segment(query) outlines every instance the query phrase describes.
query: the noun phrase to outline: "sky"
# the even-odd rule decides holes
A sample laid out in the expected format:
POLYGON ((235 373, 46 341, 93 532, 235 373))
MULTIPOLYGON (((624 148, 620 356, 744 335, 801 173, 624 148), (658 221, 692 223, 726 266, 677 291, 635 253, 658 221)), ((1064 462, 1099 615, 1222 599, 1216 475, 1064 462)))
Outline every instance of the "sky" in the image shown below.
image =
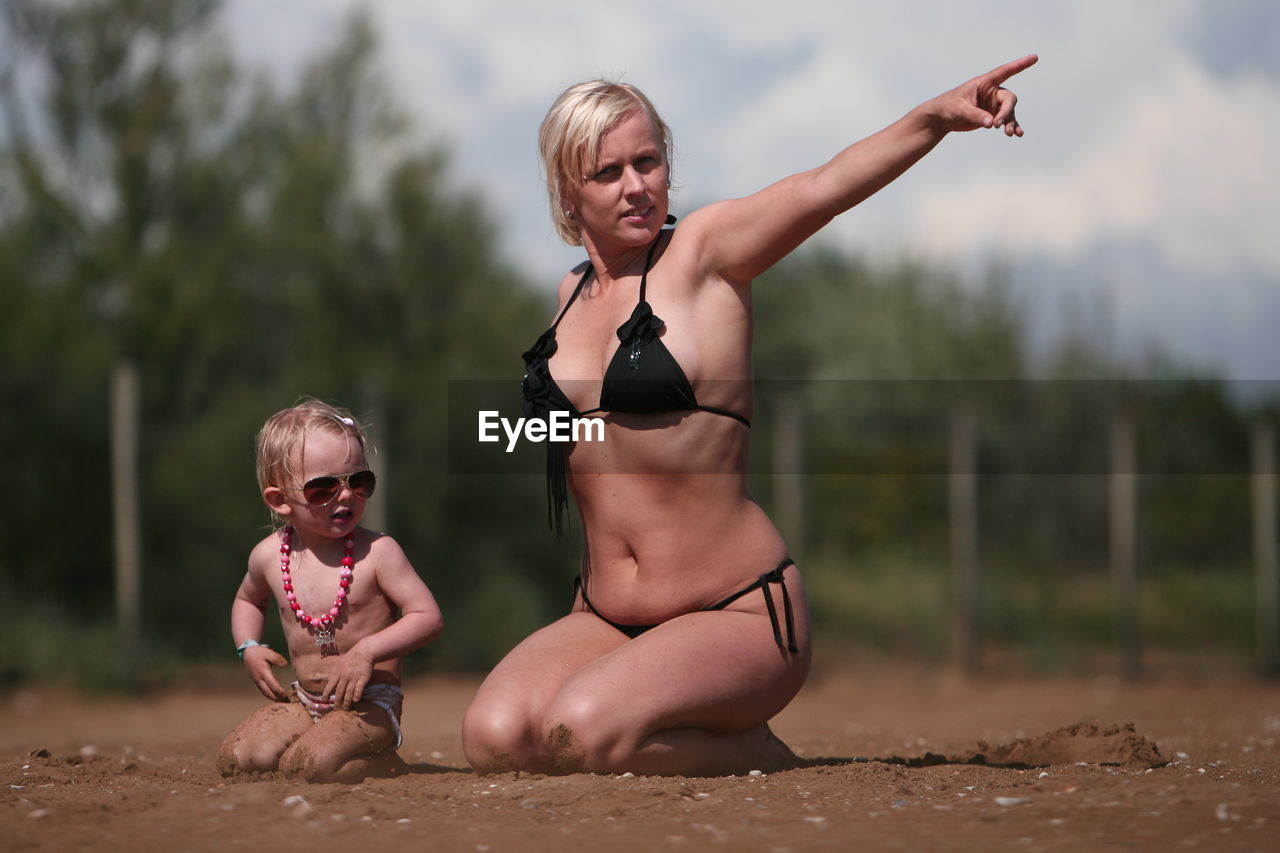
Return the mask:
MULTIPOLYGON (((420 137, 448 147, 457 184, 481 191, 509 261, 550 289, 583 252, 560 243, 550 224, 536 153, 537 126, 556 95, 572 83, 603 76, 626 80, 646 91, 674 132, 674 213, 686 213, 709 201, 747 195, 791 173, 814 167, 933 96, 1013 58, 1037 52, 1039 64, 1009 81, 1027 136, 1013 141, 994 131, 954 135, 893 185, 830 224, 812 241, 887 261, 909 256, 962 270, 975 281, 994 265, 1008 272, 1028 313, 1033 341, 1043 348, 1071 328, 1118 357, 1136 361, 1155 346, 1185 365, 1236 379, 1280 379, 1280 173, 1273 155, 1280 133, 1280 8, 1274 0, 967 0, 900 0, 894 4, 832 0, 650 0, 646 3, 380 0, 369 7, 381 38, 383 70, 420 137)), ((238 58, 287 81, 303 60, 340 37, 352 0, 229 0, 223 24, 238 58)))

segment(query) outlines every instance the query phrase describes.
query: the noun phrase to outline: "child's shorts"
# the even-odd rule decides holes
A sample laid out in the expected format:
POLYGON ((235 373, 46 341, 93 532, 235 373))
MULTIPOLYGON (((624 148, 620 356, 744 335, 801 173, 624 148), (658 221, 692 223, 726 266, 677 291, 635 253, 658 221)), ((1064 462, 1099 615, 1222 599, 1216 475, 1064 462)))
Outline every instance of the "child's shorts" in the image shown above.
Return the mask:
MULTIPOLYGON (((402 691, 398 686, 382 683, 366 685, 360 699, 371 703, 385 710, 389 717, 396 739, 392 749, 397 749, 402 745, 403 739, 397 707, 402 702, 402 691)), ((295 681, 291 684, 299 701, 317 723, 323 716, 334 709, 335 703, 327 700, 302 688, 299 682, 295 681)))

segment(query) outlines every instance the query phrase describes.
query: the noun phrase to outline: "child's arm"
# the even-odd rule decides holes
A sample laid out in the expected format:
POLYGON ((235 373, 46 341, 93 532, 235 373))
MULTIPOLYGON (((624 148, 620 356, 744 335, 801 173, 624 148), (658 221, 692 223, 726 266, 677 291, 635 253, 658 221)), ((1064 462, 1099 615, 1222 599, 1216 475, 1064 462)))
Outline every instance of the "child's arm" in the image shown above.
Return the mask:
POLYGON ((400 618, 385 628, 361 639, 340 657, 332 671, 321 695, 332 696, 339 706, 348 709, 359 699, 372 673, 374 663, 399 658, 421 647, 439 635, 443 626, 442 615, 432 594, 413 568, 397 543, 389 535, 376 539, 377 557, 377 582, 382 593, 401 614, 400 618))
MULTIPOLYGON (((231 611, 231 623, 233 640, 238 647, 248 640, 261 641, 265 620, 266 607, 271 600, 271 590, 259 572, 254 571, 251 558, 251 564, 236 594, 231 611)), ((289 695, 276 678, 272 667, 286 666, 288 662, 284 656, 266 646, 258 645, 244 648, 242 658, 249 675, 260 691, 269 699, 276 701, 288 701, 289 695)))

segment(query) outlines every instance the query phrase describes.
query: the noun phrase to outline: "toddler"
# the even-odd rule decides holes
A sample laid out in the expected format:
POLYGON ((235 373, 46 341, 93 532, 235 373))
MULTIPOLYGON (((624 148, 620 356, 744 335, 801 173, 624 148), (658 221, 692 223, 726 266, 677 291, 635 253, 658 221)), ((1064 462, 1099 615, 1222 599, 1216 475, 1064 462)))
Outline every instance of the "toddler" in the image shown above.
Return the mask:
POLYGON ((279 770, 287 777, 322 782, 356 782, 368 776, 393 775, 404 767, 396 752, 401 742, 400 658, 438 636, 443 622, 435 599, 392 537, 359 526, 376 480, 366 461, 366 436, 349 412, 309 399, 270 417, 257 436, 257 475, 263 498, 280 526, 254 547, 231 609, 232 635, 250 678, 272 703, 251 714, 223 742, 216 761, 222 775, 279 770), (281 617, 289 658, 260 642, 268 605, 274 601, 281 617), (291 664, 297 680, 288 688, 281 685, 273 668, 291 664))

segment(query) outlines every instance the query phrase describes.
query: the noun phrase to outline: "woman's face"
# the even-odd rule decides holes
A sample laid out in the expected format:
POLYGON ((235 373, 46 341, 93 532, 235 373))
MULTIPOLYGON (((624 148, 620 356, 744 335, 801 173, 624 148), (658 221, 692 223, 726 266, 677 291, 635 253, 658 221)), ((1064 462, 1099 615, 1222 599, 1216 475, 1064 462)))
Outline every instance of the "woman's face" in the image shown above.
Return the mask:
POLYGON ((665 221, 668 208, 669 165, 666 160, 664 148, 649 117, 643 111, 637 110, 627 114, 601 138, 599 161, 590 167, 577 185, 575 197, 566 201, 582 228, 584 239, 602 248, 612 244, 627 247, 644 244, 652 240, 665 221))

